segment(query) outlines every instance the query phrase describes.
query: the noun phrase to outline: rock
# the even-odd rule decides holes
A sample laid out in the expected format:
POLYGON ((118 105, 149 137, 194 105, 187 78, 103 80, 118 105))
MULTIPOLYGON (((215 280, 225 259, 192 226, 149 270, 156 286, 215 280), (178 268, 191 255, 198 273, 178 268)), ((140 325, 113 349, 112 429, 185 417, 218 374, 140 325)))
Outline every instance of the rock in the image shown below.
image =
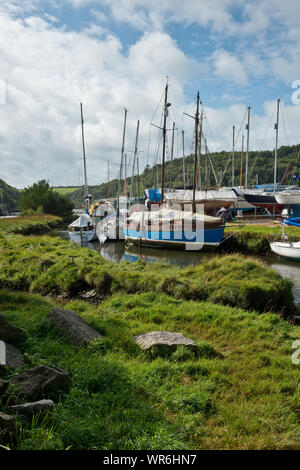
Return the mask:
POLYGON ((178 346, 198 347, 197 346, 196 342, 190 339, 186 338, 183 334, 164 331, 156 331, 137 336, 134 337, 135 342, 144 350, 148 350, 149 348, 156 347, 169 347, 174 349, 178 346))
POLYGON ((67 389, 71 382, 70 374, 57 368, 49 367, 41 365, 12 377, 9 382, 9 388, 5 395, 8 399, 13 392, 14 400, 17 401, 19 396, 23 396, 33 401, 42 399, 47 393, 52 392, 56 389, 61 390, 67 389))
POLYGON ((26 339, 26 334, 24 330, 13 325, 9 323, 5 316, 1 314, 0 315, 0 340, 10 344, 17 345, 26 339))
POLYGON ((102 338, 103 336, 93 328, 78 315, 74 312, 57 308, 53 308, 51 312, 47 315, 47 321, 58 329, 69 341, 71 343, 77 346, 82 346, 80 345, 86 344, 96 338, 102 338))
POLYGON ((10 382, 2 379, 0 379, 0 397, 5 393, 8 387, 9 383, 10 382))
POLYGON ((10 442, 11 440, 12 439, 16 437, 17 431, 16 421, 15 417, 8 415, 4 413, 0 412, 0 429, 1 443, 6 443, 6 441, 10 442))
POLYGON ((6 345, 4 341, 0 340, 0 366, 6 366, 6 345))
POLYGON ((13 413, 21 414, 25 416, 30 419, 31 419, 33 415, 36 415, 40 413, 43 413, 52 409, 55 405, 53 401, 51 400, 45 399, 41 399, 43 400, 35 401, 37 402, 26 403, 18 405, 9 406, 7 409, 13 413))
POLYGON ((14 346, 10 344, 0 341, 0 366, 5 366, 12 369, 18 369, 18 368, 23 366, 24 362, 23 357, 20 351, 14 346))

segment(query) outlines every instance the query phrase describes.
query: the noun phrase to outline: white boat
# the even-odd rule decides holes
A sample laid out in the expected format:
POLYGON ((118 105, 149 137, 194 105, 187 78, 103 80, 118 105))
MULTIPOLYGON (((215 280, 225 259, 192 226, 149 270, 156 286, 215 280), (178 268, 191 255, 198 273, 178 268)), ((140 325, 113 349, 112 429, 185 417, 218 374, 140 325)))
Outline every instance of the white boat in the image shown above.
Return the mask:
POLYGON ((69 235, 72 241, 86 243, 97 239, 96 230, 93 219, 87 214, 83 214, 73 222, 73 223, 69 225, 68 229, 69 235))
POLYGON ((288 240, 288 236, 286 235, 284 230, 285 226, 293 226, 300 227, 300 218, 288 218, 281 221, 282 227, 282 241, 270 243, 270 247, 273 252, 283 257, 296 260, 300 260, 300 241, 292 242, 288 240))
POLYGON ((90 217, 89 213, 91 196, 88 192, 87 174, 86 163, 85 149, 84 138, 84 123, 83 116, 82 103, 80 103, 81 116, 82 138, 83 161, 84 165, 84 191, 86 207, 86 212, 78 217, 73 223, 69 225, 68 229, 71 240, 78 242, 86 243, 97 239, 96 230, 96 224, 92 217, 90 217))

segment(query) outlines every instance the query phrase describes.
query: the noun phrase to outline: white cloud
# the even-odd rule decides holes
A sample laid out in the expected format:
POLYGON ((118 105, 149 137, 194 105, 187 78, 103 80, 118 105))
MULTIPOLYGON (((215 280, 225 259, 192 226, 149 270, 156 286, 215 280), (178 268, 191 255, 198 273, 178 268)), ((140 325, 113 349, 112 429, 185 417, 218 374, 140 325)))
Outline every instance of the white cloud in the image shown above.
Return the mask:
POLYGON ((86 144, 90 184, 106 180, 106 159, 119 162, 124 105, 129 108, 126 147, 128 151, 133 147, 137 119, 141 119, 141 148, 146 151, 150 121, 162 93, 168 73, 171 81, 171 92, 178 102, 183 101, 182 84, 192 72, 192 63, 166 33, 147 33, 124 54, 120 41, 114 36, 98 30, 103 36, 91 36, 92 29, 78 33, 60 29, 40 18, 31 16, 23 20, 1 15, 0 20, 0 76, 7 86, 7 104, 0 107, 0 118, 3 123, 0 130, 0 154, 3 158, 2 177, 11 184, 18 186, 27 185, 43 177, 48 177, 52 184, 78 184, 78 174, 82 173, 79 101, 84 101, 86 144))
POLYGON ((217 75, 222 78, 232 80, 240 84, 244 84, 247 83, 247 74, 244 66, 242 62, 235 56, 227 51, 223 50, 218 50, 214 52, 212 58, 213 62, 213 66, 217 75))

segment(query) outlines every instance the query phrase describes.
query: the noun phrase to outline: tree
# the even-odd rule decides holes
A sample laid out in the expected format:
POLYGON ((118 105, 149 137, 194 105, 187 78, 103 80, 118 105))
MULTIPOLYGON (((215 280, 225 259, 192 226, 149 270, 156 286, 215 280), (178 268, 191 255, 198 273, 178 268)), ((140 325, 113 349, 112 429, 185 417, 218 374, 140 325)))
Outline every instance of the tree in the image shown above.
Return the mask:
POLYGON ((74 205, 70 199, 54 191, 46 180, 41 180, 29 187, 24 189, 22 192, 20 200, 20 206, 22 213, 31 210, 36 211, 40 210, 44 213, 55 215, 60 217, 67 221, 71 220, 74 205))

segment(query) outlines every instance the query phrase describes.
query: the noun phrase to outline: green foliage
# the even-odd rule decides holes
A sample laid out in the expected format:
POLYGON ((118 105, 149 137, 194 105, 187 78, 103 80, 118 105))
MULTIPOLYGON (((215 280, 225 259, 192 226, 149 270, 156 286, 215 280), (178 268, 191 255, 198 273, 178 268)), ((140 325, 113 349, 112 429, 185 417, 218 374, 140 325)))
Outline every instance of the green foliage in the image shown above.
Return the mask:
MULTIPOLYGON (((259 184, 273 182, 274 162, 274 153, 270 151, 249 151, 249 185, 255 185, 257 181, 256 179, 258 174, 259 184)), ((278 177, 281 181, 285 171, 290 163, 294 165, 293 174, 300 173, 300 163, 299 158, 300 144, 292 146, 283 146, 278 149, 278 177)), ((214 166, 215 171, 217 175, 223 175, 221 186, 231 186, 232 176, 232 170, 231 165, 227 163, 231 158, 231 152, 220 151, 222 152, 211 152, 210 157, 214 166)), ((165 185, 171 187, 183 187, 183 165, 182 158, 175 158, 172 164, 169 160, 165 162, 165 185)), ((149 188, 160 187, 161 164, 156 164, 151 168, 147 165, 139 178, 139 184, 140 190, 139 194, 135 193, 136 197, 143 197, 143 193, 144 189, 149 188)), ((88 187, 93 199, 108 198, 108 184, 110 189, 110 197, 117 197, 118 181, 116 179, 106 183, 88 187)), ((194 155, 185 156, 186 182, 187 185, 193 185, 193 166, 194 155)), ((209 188, 218 186, 211 171, 206 182, 206 164, 204 160, 201 169, 201 179, 205 187, 209 188)), ((84 190, 81 188, 72 192, 68 192, 68 196, 78 208, 84 199, 84 190)), ((236 181, 239 181, 240 175, 240 161, 241 155, 236 151, 236 162, 235 175, 236 181)), ((292 184, 291 173, 286 181, 286 184, 292 184)), ((127 179, 130 192, 131 177, 127 179)), ((124 181, 121 181, 121 187, 124 187, 124 181)))
POLYGON ((40 213, 52 214, 58 216, 67 221, 72 220, 72 212, 74 207, 72 203, 69 199, 55 191, 50 186, 46 180, 41 180, 31 186, 32 187, 25 188, 22 192, 20 199, 20 207, 22 212, 26 215, 26 211, 34 211, 40 213))
POLYGON ((0 209, 2 210, 15 211, 17 210, 19 206, 20 192, 18 189, 12 187, 5 182, 1 179, 0 180, 0 209))

